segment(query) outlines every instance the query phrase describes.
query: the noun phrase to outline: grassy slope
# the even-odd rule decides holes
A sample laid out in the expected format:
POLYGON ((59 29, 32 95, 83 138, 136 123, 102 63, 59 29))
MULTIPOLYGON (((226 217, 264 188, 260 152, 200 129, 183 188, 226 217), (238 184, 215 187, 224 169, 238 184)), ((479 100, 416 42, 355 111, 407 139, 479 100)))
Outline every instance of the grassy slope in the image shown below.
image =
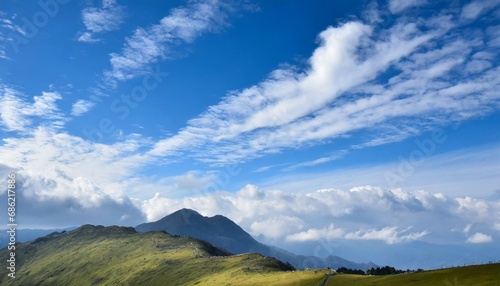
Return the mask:
MULTIPOLYGON (((174 237, 160 232, 139 234, 131 229, 113 227, 109 228, 89 226, 83 226, 77 230, 57 237, 19 245, 16 250, 17 264, 16 279, 7 277, 6 267, 0 267, 0 285, 219 285, 284 285, 309 286, 318 285, 326 272, 302 271, 288 272, 280 270, 285 266, 275 260, 256 254, 249 254, 230 256, 222 251, 198 240, 184 237, 174 237)), ((5 248, 0 251, 0 257, 9 257, 5 248)))
POLYGON ((335 286, 345 286, 349 285, 364 286, 398 286, 402 285, 415 286, 463 286, 467 285, 482 286, 500 286, 500 264, 491 264, 489 265, 480 265, 446 269, 440 270, 428 271, 417 273, 382 276, 365 276, 342 274, 330 277, 326 285, 335 286))

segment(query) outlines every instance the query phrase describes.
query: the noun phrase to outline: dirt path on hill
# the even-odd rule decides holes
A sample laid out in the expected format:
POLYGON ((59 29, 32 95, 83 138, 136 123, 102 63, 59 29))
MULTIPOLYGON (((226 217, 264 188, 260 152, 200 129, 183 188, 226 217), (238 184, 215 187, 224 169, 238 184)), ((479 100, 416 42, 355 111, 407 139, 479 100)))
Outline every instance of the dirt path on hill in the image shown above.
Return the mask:
POLYGON ((325 286, 327 281, 328 281, 329 277, 334 275, 332 274, 327 274, 321 283, 320 286, 325 286))

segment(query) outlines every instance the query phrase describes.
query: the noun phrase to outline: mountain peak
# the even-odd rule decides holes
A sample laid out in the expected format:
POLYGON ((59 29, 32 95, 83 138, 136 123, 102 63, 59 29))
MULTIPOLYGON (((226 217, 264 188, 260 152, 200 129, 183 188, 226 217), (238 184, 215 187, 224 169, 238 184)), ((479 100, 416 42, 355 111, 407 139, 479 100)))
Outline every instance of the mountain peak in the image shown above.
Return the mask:
MULTIPOLYGON (((163 226, 166 225, 175 225, 178 227, 183 227, 189 225, 194 225, 202 223, 206 218, 196 211, 191 209, 183 208, 172 213, 155 222, 156 223, 163 226)), ((156 230, 163 230, 161 227, 156 230)))
POLYGON ((179 213, 195 214, 200 215, 198 212, 192 209, 187 208, 184 208, 180 209, 172 213, 172 214, 179 213))
POLYGON ((164 218, 169 217, 176 216, 191 217, 189 216, 203 217, 200 213, 192 209, 184 208, 182 208, 164 217, 164 218))
POLYGON ((222 248, 234 253, 240 253, 247 252, 249 246, 261 247, 260 243, 254 240, 251 236, 235 223, 227 217, 221 215, 217 215, 212 217, 206 217, 193 210, 183 208, 155 222, 140 224, 135 229, 140 232, 157 231, 162 230, 174 235, 188 236, 208 241, 222 248))

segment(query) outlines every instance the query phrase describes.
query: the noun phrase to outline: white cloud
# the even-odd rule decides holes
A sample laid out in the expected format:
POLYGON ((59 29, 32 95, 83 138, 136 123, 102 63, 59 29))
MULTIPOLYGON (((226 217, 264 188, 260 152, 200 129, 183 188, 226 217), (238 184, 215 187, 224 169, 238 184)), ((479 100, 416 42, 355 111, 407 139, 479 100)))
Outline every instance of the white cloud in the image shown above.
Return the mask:
POLYGON ((5 85, 0 85, 0 119, 4 129, 11 131, 27 132, 27 129, 31 127, 34 119, 42 120, 50 120, 49 126, 60 128, 64 123, 64 116, 60 113, 55 101, 62 99, 62 98, 58 92, 42 92, 42 95, 38 96, 34 96, 32 102, 26 101, 26 95, 5 85))
POLYGON ((462 8, 462 12, 461 17, 468 20, 473 20, 477 18, 483 13, 486 11, 491 10, 496 6, 500 4, 499 0, 476 0, 466 5, 462 8))
POLYGON ((422 21, 413 22, 405 17, 384 30, 358 22, 349 22, 338 27, 330 27, 319 34, 320 45, 309 58, 309 67, 303 70, 293 67, 284 68, 273 71, 267 80, 243 90, 230 93, 218 104, 210 107, 199 116, 189 121, 187 126, 174 135, 159 142, 148 154, 156 156, 184 155, 215 165, 240 162, 291 148, 300 148, 335 140, 361 130, 365 131, 364 141, 352 145, 354 149, 400 141, 438 126, 447 125, 487 114, 499 106, 500 96, 496 91, 500 88, 499 68, 494 66, 494 59, 471 59, 471 52, 497 54, 480 38, 474 41, 466 39, 452 19, 458 15, 439 15, 422 21), (390 78, 383 73, 392 67, 390 78), (447 33, 454 36, 441 37, 447 33))
POLYGON ((312 228, 302 232, 293 234, 286 237, 286 241, 297 242, 312 241, 329 240, 336 239, 344 237, 345 232, 341 229, 335 228, 333 224, 328 225, 330 226, 320 229, 312 228))
POLYGON ((492 67, 492 65, 490 61, 482 60, 474 60, 467 63, 467 64, 465 68, 466 71, 470 73, 478 73, 483 71, 492 67))
POLYGON ((427 0, 390 0, 389 3, 389 9, 391 13, 396 14, 400 13, 410 8, 418 7, 427 4, 427 0))
POLYGON ((493 228, 496 230, 500 231, 500 223, 495 223, 493 228))
MULTIPOLYGON (((487 189, 498 186, 497 181, 491 182, 495 174, 497 147, 462 155, 458 153, 429 159, 421 173, 428 178, 430 173, 441 180, 449 173, 459 177, 451 186, 436 185, 436 180, 415 185, 411 190, 359 185, 359 178, 369 181, 375 176, 382 181, 384 168, 398 169, 397 163, 378 169, 363 168, 346 174, 350 181, 340 186, 332 177, 324 176, 318 188, 318 180, 286 177, 288 184, 273 188, 259 188, 250 184, 234 194, 221 187, 214 192, 205 191, 215 179, 212 175, 193 171, 162 179, 147 177, 140 174, 141 167, 161 156, 165 161, 178 159, 167 156, 178 155, 213 163, 238 162, 285 149, 319 144, 361 130, 378 134, 355 146, 371 146, 401 140, 435 126, 483 115, 498 107, 499 69, 496 65, 495 32, 487 31, 485 41, 470 41, 454 29, 453 16, 439 16, 413 23, 411 19, 400 19, 386 29, 355 22, 328 28, 319 35, 319 45, 310 58, 306 70, 290 67, 276 70, 264 81, 241 91, 232 92, 220 102, 189 122, 188 126, 172 137, 157 143, 150 152, 142 153, 152 142, 137 135, 131 135, 114 144, 97 144, 47 126, 33 128, 35 119, 49 119, 53 122, 64 121, 55 103, 62 98, 57 92, 45 92, 31 100, 22 93, 3 86, 0 98, 0 116, 3 127, 10 131, 25 131, 23 138, 5 138, 0 147, 0 158, 25 176, 26 193, 35 207, 55 199, 48 207, 63 207, 67 215, 73 207, 85 214, 110 205, 119 209, 119 218, 124 217, 123 208, 138 204, 150 222, 183 207, 193 208, 207 215, 224 214, 239 223, 252 234, 290 241, 311 241, 322 235, 331 238, 378 240, 393 243, 423 239, 448 241, 449 235, 442 225, 463 229, 464 225, 472 223, 481 230, 491 228, 490 217, 498 217, 499 203, 477 198, 456 196, 453 187, 487 189), (426 121, 422 126, 409 120, 426 121), (434 187, 415 189, 423 185, 434 187)), ((170 45, 192 41, 201 34, 224 24, 225 13, 217 1, 193 2, 186 7, 175 9, 157 25, 138 30, 127 41, 121 53, 112 56, 112 70, 106 75, 115 80, 124 80, 135 76, 168 53, 170 45)), ((84 114, 91 107, 89 102, 80 99, 73 106, 72 115, 84 114)), ((312 166, 336 159, 336 154, 301 163, 295 166, 312 166)), ((484 231, 469 238, 471 242, 485 240, 491 236, 484 231)), ((409 182, 419 180, 419 175, 404 178, 409 182)), ((91 32, 104 32, 90 27, 91 32)))
POLYGON ((225 23, 226 14, 224 11, 225 4, 217 0, 208 0, 206 1, 192 1, 188 6, 176 8, 171 11, 169 15, 164 17, 159 23, 146 28, 137 28, 132 36, 127 39, 121 53, 112 53, 110 61, 112 69, 104 73, 105 77, 110 81, 131 79, 147 71, 149 66, 154 63, 169 56, 170 49, 180 42, 191 42, 197 37, 204 33, 218 28, 225 23))
POLYGON ((464 198, 458 198, 456 199, 459 205, 459 207, 457 211, 462 212, 469 212, 474 214, 479 218, 485 219, 490 215, 489 204, 487 201, 470 197, 471 196, 467 196, 464 198))
POLYGON ((427 235, 429 232, 426 230, 416 233, 407 233, 410 228, 408 228, 402 231, 398 231, 398 227, 385 227, 379 230, 375 229, 361 230, 351 233, 346 234, 345 237, 347 239, 362 240, 379 240, 384 241, 389 244, 400 243, 406 241, 410 241, 419 239, 427 235))
POLYGON ((489 46, 498 48, 499 46, 500 48, 500 25, 498 25, 494 26, 488 27, 486 31, 489 37, 488 44, 489 46))
POLYGON ((281 237, 286 234, 294 232, 303 228, 304 221, 297 217, 284 216, 282 215, 280 216, 274 216, 268 219, 260 221, 256 221, 251 224, 250 229, 254 235, 263 235, 267 237, 272 239, 276 238, 281 237))
MULTIPOLYGON (((277 241, 298 242, 342 239, 355 240, 378 240, 393 244, 417 240, 445 243, 460 242, 450 229, 443 229, 443 225, 462 229, 464 224, 472 222, 479 228, 490 228, 490 221, 481 214, 461 211, 461 198, 452 198, 439 194, 433 194, 423 191, 410 192, 400 189, 391 190, 370 186, 357 187, 346 191, 334 189, 324 189, 316 191, 300 192, 273 190, 262 190, 253 185, 248 185, 235 194, 222 191, 174 199, 165 197, 159 194, 148 200, 143 201, 142 209, 146 214, 149 221, 155 221, 172 212, 183 207, 195 209, 205 215, 223 214, 236 222, 253 235, 261 237, 265 240, 277 241), (335 227, 331 222, 335 220, 335 227)), ((487 216, 491 217, 500 211, 498 203, 481 200, 486 206, 487 216)))
POLYGON ((468 234, 469 233, 472 226, 472 224, 469 224, 464 228, 463 232, 466 234, 468 234))
POLYGON ((15 15, 10 17, 6 17, 6 13, 0 11, 0 59, 9 59, 7 51, 8 49, 6 44, 14 42, 17 40, 12 37, 12 33, 19 34, 24 36, 26 33, 20 26, 15 23, 14 19, 16 18, 15 15))
MULTIPOLYGON (((133 226, 142 221, 144 215, 127 196, 115 198, 105 193, 100 186, 88 178, 78 177, 73 178, 56 167, 50 167, 42 174, 32 174, 29 170, 8 168, 0 163, 0 174, 7 177, 7 172, 16 174, 17 210, 17 221, 26 228, 34 227, 41 228, 76 226, 87 223, 111 225, 119 223, 125 225, 133 226)), ((6 191, 0 191, 0 197, 6 200, 6 191)), ((7 219, 3 213, 2 218, 7 219)))
POLYGON ((95 38, 93 38, 92 34, 89 32, 84 32, 83 34, 79 36, 78 41, 90 43, 100 42, 100 40, 95 38))
POLYGON ((174 177, 173 180, 178 187, 185 190, 194 190, 201 189, 210 181, 210 177, 199 177, 193 172, 188 172, 186 174, 174 177))
POLYGON ((341 150, 335 154, 325 157, 320 158, 310 161, 300 163, 292 165, 284 169, 284 170, 288 171, 304 167, 310 167, 318 165, 327 163, 344 157, 348 152, 347 150, 341 150))
MULTIPOLYGON (((374 239, 392 243, 423 239, 447 241, 450 234, 441 228, 443 224, 458 227, 472 223, 480 229, 491 228, 489 219, 500 213, 500 203, 469 197, 452 198, 441 194, 434 194, 423 191, 406 191, 402 189, 387 189, 371 186, 364 186, 343 190, 329 188, 316 191, 311 187, 301 187, 301 191, 286 188, 280 189, 261 189, 254 185, 248 185, 236 193, 226 192, 223 188, 207 191, 207 187, 216 179, 213 175, 193 172, 161 179, 142 176, 136 172, 144 163, 151 162, 147 156, 137 155, 137 150, 151 143, 138 136, 131 136, 120 142, 109 146, 85 141, 77 137, 38 127, 32 134, 21 139, 6 138, 0 149, 1 162, 10 162, 23 174, 26 190, 24 191, 34 205, 55 201, 51 206, 59 208, 65 213, 72 208, 82 214, 97 213, 108 207, 116 218, 123 217, 125 207, 134 209, 137 204, 149 221, 156 220, 174 211, 184 207, 196 209, 205 215, 223 214, 234 220, 254 235, 277 241, 311 241, 322 234, 332 239, 343 234, 342 239, 374 239), (159 193, 153 197, 145 200, 154 191, 159 193), (416 231, 410 232, 408 227, 412 227, 416 231), (330 226, 335 219, 335 227, 330 226)), ((73 213, 71 217, 83 222, 83 217, 73 213)), ((98 221, 98 217, 92 217, 92 221, 98 221)), ((54 223, 59 220, 51 218, 54 223)))
POLYGON ((467 242, 475 244, 488 243, 493 241, 492 237, 488 235, 478 232, 468 238, 467 241, 467 242))
POLYGON ((71 114, 75 116, 79 116, 82 115, 87 112, 94 106, 95 106, 95 103, 87 100, 76 100, 78 101, 73 104, 71 114))
POLYGON ((265 172, 274 168, 282 166, 289 165, 285 163, 283 164, 277 164, 271 165, 260 167, 257 169, 252 172, 254 172, 258 173, 259 172, 265 172))
POLYGON ((78 39, 79 41, 86 42, 97 42, 101 40, 93 37, 96 34, 118 30, 123 22, 125 14, 125 7, 116 4, 117 1, 103 0, 102 8, 93 8, 95 7, 85 8, 82 12, 82 16, 83 22, 85 26, 88 31, 83 33, 78 39))
POLYGON ((146 157, 136 156, 137 149, 148 144, 148 140, 143 140, 140 136, 132 135, 125 137, 123 141, 108 145, 100 144, 87 141, 79 137, 41 126, 32 130, 24 136, 19 138, 6 138, 0 148, 0 156, 4 164, 8 164, 12 167, 21 168, 29 171, 33 175, 43 176, 45 170, 52 167, 59 169, 73 178, 81 177, 90 179, 107 191, 109 195, 114 195, 114 185, 132 176, 139 166, 149 161, 146 157))
MULTIPOLYGON (((22 28, 14 23, 14 21, 11 21, 16 17, 12 17, 12 19, 4 18, 0 18, 0 27, 4 29, 19 33, 20 34, 25 35, 26 33, 22 28)), ((0 12, 0 17, 4 16, 4 14, 0 12)))

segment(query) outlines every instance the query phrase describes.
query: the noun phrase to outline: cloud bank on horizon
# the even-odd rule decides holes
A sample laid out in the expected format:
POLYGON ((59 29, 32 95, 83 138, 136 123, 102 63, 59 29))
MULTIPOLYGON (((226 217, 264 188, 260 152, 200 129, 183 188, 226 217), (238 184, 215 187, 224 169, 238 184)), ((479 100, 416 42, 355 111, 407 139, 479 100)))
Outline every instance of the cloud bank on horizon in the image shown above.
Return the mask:
MULTIPOLYGON (((24 71, 2 70, 0 77, 0 175, 6 177, 10 171, 19 175, 20 219, 28 227, 59 227, 86 223, 131 225, 158 219, 182 207, 194 208, 206 215, 221 213, 234 220, 254 235, 278 241, 301 242, 325 239, 378 240, 393 244, 417 240, 479 244, 500 240, 500 217, 498 137, 472 145, 458 145, 443 154, 436 154, 436 147, 454 130, 482 118, 486 121, 470 128, 489 134, 497 130, 500 101, 499 51, 500 47, 500 0, 470 1, 464 6, 432 4, 428 1, 394 1, 365 7, 365 11, 344 21, 332 22, 316 32, 318 42, 302 64, 283 64, 261 76, 263 80, 205 101, 212 94, 200 94, 188 100, 203 102, 186 124, 175 125, 175 130, 152 135, 130 127, 118 129, 102 141, 110 126, 114 100, 121 100, 128 108, 122 119, 138 127, 148 121, 151 129, 171 119, 156 108, 176 103, 159 95, 161 88, 146 88, 169 79, 165 75, 183 72, 175 67, 183 59, 189 59, 208 46, 206 39, 238 30, 243 18, 265 12, 266 4, 246 2, 240 5, 214 0, 188 1, 185 5, 166 8, 149 19, 135 19, 134 9, 116 1, 105 0, 78 12, 79 26, 58 33, 76 49, 98 54, 99 68, 87 70, 96 77, 85 86, 75 88, 68 72, 62 77, 72 82, 54 87, 50 81, 40 83, 38 87, 22 86, 13 78, 24 71), (385 146, 393 146, 407 157, 404 164, 357 159, 350 165, 348 159, 385 146), (98 123, 97 137, 81 136, 87 120, 98 123), (404 189, 415 179, 423 178, 429 189, 404 189), (448 178, 450 171, 436 166, 452 166, 459 159, 460 167, 450 169, 464 175, 459 178, 448 178), (344 174, 348 183, 337 184, 330 178, 344 174), (386 184, 391 171, 396 175, 398 184, 386 184), (327 169, 338 161, 342 168, 327 169), (435 130, 446 130, 434 137, 435 130)), ((44 33, 28 38, 26 18, 14 10, 0 12, 0 60, 13 64, 27 56, 10 48, 21 36, 29 40, 24 46, 44 44, 44 33)), ((46 21, 75 21, 66 16, 63 4, 58 4, 58 14, 46 21)), ((192 115, 190 104, 175 107, 192 115)), ((49 22, 38 29, 52 29, 49 22)), ((256 50, 262 44, 253 38, 256 50)))

